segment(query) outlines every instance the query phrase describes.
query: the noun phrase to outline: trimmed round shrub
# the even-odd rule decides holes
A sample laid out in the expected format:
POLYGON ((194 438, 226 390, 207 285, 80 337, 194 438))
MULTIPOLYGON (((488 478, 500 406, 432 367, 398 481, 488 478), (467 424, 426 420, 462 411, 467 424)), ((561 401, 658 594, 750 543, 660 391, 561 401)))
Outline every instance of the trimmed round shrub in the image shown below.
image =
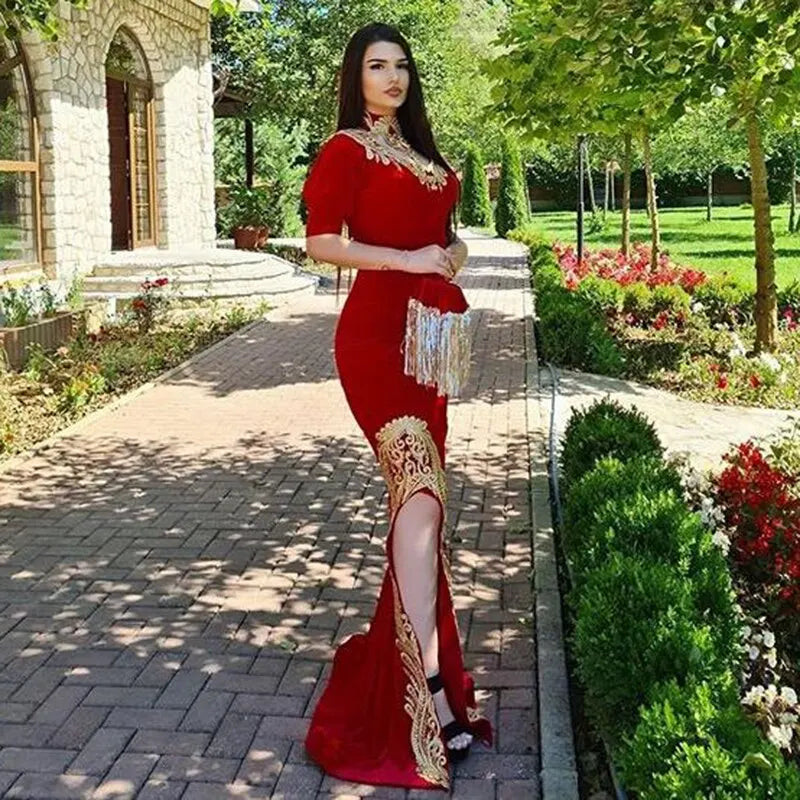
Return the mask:
POLYGON ((597 461, 606 456, 613 456, 623 461, 642 455, 662 457, 663 447, 653 425, 647 417, 634 407, 626 408, 616 401, 606 398, 593 402, 588 408, 574 410, 566 426, 560 457, 560 468, 565 491, 569 491, 581 476, 593 468, 597 461))
POLYGON ((691 296, 679 285, 672 284, 655 286, 652 290, 652 307, 653 313, 657 315, 660 311, 665 311, 671 316, 688 315, 690 310, 691 296))
POLYGON ((752 321, 754 317, 755 303, 755 297, 753 292, 728 275, 713 275, 695 289, 693 296, 693 302, 700 302, 704 314, 712 325, 719 324, 744 324, 752 321))
POLYGON ((638 493, 649 493, 653 496, 666 491, 678 497, 682 491, 680 476, 675 468, 667 464, 656 454, 635 456, 626 462, 612 456, 603 457, 587 472, 574 482, 565 503, 564 525, 565 541, 568 553, 587 547, 591 534, 590 526, 596 511, 606 506, 612 509, 620 506, 638 493))
POLYGON ((737 688, 731 673, 724 673, 712 682, 689 683, 684 687, 673 681, 652 689, 652 704, 643 708, 634 734, 615 751, 615 759, 625 786, 643 800, 705 800, 712 797, 733 800, 762 800, 800 797, 800 772, 792 765, 786 763, 778 750, 763 738, 758 730, 744 715, 739 705, 737 688))
POLYGON ((614 314, 622 310, 624 295, 624 290, 617 282, 592 275, 588 275, 580 283, 575 291, 577 295, 585 300, 593 310, 600 314, 614 314))
POLYGON ((563 366, 614 376, 622 374, 624 364, 619 349, 600 318, 583 300, 567 289, 559 286, 548 286, 547 290, 538 292, 536 302, 541 334, 539 343, 543 358, 563 366))
MULTIPOLYGON (((576 580, 603 564, 613 552, 650 557, 678 567, 685 574, 700 537, 704 532, 698 517, 688 510, 684 501, 673 489, 655 491, 649 486, 631 488, 623 483, 622 488, 627 496, 607 499, 592 510, 590 518, 574 519, 574 514, 570 514, 569 541, 570 559, 574 567, 576 580)), ((589 473, 576 485, 574 494, 593 473, 589 473)))
POLYGON ((653 315, 653 294, 651 289, 643 282, 634 282, 623 287, 623 311, 627 314, 632 314, 640 320, 649 320, 653 315))
POLYGON ((691 581, 681 576, 669 565, 614 553, 605 564, 588 576, 584 585, 570 594, 570 605, 577 611, 573 642, 578 675, 584 687, 587 710, 598 730, 612 745, 633 730, 640 706, 648 700, 649 693, 657 684, 671 680, 682 682, 707 679, 723 671, 727 665, 716 649, 710 626, 700 621, 695 606, 691 581))

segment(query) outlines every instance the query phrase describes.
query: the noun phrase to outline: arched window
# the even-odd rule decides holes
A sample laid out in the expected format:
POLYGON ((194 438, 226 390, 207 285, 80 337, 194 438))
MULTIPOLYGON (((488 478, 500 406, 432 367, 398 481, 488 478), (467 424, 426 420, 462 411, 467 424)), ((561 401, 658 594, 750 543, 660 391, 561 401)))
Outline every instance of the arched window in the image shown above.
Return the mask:
POLYGON ((120 28, 109 46, 106 62, 106 80, 111 166, 111 198, 112 248, 123 249, 155 244, 157 239, 155 198, 154 117, 152 82, 146 59, 137 41, 126 29, 120 28))
POLYGON ((30 80, 22 51, 12 42, 0 38, 0 272, 9 271, 16 267, 34 265, 41 262, 41 257, 38 132, 30 80))

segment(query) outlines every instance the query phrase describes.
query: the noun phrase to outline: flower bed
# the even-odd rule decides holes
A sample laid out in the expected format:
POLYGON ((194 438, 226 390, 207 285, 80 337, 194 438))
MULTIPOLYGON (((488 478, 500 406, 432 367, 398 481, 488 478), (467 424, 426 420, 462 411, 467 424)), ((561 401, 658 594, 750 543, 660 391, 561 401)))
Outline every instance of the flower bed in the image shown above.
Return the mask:
POLYGON ((515 231, 509 237, 527 243, 539 320, 538 340, 542 358, 561 365, 619 377, 635 378, 698 400, 795 409, 800 403, 800 285, 795 283, 778 292, 780 351, 776 354, 752 355, 755 334, 753 294, 725 276, 708 277, 700 271, 676 265, 663 253, 655 270, 650 268, 648 248, 637 244, 630 258, 609 250, 589 253, 579 268, 573 248, 555 245, 528 231, 515 231))
POLYGON ((711 797, 747 800, 800 797, 800 771, 765 737, 741 707, 739 677, 744 662, 743 625, 725 556, 698 514, 688 506, 678 468, 664 461, 662 445, 647 418, 606 399, 572 415, 566 430, 559 459, 565 503, 562 539, 573 582, 567 598, 572 630, 570 639, 577 675, 585 691, 587 714, 607 743, 627 789, 637 798, 652 800, 711 797))
POLYGON ((151 379, 263 314, 264 307, 250 309, 232 308, 223 314, 209 310, 196 312, 180 320, 159 319, 152 314, 157 304, 148 301, 146 307, 135 308, 117 324, 103 327, 96 333, 82 332, 51 354, 37 347, 30 355, 22 372, 0 372, 0 460, 22 451, 68 425, 80 417, 151 379))
POLYGON ((770 443, 759 445, 752 440, 739 444, 726 455, 724 468, 715 475, 704 476, 687 469, 685 479, 688 499, 699 512, 715 540, 728 557, 739 600, 747 615, 746 635, 748 651, 742 674, 745 706, 771 741, 800 763, 800 706, 797 694, 800 689, 800 424, 796 423, 793 429, 770 443))

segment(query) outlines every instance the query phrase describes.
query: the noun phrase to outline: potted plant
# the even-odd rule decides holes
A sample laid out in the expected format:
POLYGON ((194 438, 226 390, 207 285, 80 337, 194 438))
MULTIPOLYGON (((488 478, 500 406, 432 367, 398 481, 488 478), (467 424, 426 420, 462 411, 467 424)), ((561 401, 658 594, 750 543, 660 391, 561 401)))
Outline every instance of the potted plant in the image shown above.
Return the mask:
POLYGON ((266 185, 255 187, 240 186, 231 191, 231 200, 225 210, 231 224, 235 247, 239 249, 258 249, 266 243, 270 233, 281 227, 282 221, 282 200, 277 185, 266 185))
POLYGON ((0 367, 4 359, 12 369, 19 369, 24 365, 31 344, 37 343, 47 350, 55 349, 70 338, 77 322, 83 319, 83 310, 61 309, 48 283, 42 282, 37 288, 31 283, 18 287, 12 285, 0 286, 0 367))

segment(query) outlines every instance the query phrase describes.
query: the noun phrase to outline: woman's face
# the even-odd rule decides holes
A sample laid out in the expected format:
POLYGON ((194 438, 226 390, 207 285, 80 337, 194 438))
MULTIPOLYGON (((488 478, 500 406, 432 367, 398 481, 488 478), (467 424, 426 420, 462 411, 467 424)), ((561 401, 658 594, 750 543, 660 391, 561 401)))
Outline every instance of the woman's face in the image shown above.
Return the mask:
POLYGON ((376 114, 393 114, 406 100, 410 78, 408 60, 401 46, 392 42, 374 42, 366 48, 362 65, 362 89, 366 108, 376 114))

